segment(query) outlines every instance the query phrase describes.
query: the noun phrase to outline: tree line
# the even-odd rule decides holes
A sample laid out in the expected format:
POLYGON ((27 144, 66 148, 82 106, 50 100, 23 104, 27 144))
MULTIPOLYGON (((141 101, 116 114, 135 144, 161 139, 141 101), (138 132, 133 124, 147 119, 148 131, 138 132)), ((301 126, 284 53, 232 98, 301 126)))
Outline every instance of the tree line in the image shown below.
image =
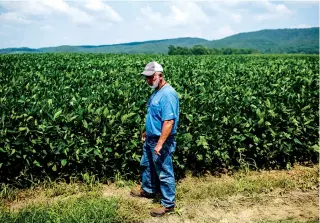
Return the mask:
POLYGON ((217 55, 222 55, 241 54, 254 54, 261 53, 257 50, 251 49, 246 49, 226 48, 219 48, 221 49, 213 48, 208 48, 201 45, 196 45, 190 48, 186 47, 176 46, 170 45, 168 48, 168 54, 171 55, 208 55, 212 54, 217 55))

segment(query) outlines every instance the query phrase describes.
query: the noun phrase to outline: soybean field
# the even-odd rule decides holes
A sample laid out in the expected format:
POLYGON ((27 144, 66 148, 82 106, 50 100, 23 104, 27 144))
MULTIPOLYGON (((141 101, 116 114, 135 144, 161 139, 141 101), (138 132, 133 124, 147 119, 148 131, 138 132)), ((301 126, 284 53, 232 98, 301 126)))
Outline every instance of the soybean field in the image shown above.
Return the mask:
POLYGON ((140 74, 147 63, 154 60, 164 67, 165 78, 178 92, 180 100, 180 120, 177 138, 177 149, 174 155, 174 167, 178 177, 183 175, 187 169, 198 173, 219 171, 223 169, 235 171, 241 168, 264 169, 275 169, 290 168, 297 163, 317 163, 319 150, 318 142, 319 100, 319 55, 272 55, 186 56, 150 55, 78 54, 22 54, 0 55, 0 182, 12 184, 23 187, 48 177, 52 179, 62 178, 69 179, 73 177, 83 179, 93 176, 102 182, 119 174, 129 179, 138 179, 142 149, 141 134, 145 129, 146 102, 152 91, 140 74))

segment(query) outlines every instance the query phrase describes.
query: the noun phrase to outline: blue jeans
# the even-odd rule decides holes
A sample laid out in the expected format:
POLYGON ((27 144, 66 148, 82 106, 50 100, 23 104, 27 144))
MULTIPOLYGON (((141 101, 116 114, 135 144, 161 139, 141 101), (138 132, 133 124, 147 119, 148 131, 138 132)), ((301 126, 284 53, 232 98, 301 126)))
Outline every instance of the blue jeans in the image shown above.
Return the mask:
POLYGON ((161 204, 167 208, 175 206, 175 193, 176 195, 175 186, 175 179, 172 161, 172 155, 175 151, 176 147, 176 142, 175 137, 169 136, 165 142, 160 152, 161 155, 159 156, 154 153, 154 149, 157 144, 159 138, 153 138, 147 136, 143 146, 143 154, 141 160, 142 182, 142 189, 146 192, 150 194, 154 194, 160 191, 162 195, 161 204))

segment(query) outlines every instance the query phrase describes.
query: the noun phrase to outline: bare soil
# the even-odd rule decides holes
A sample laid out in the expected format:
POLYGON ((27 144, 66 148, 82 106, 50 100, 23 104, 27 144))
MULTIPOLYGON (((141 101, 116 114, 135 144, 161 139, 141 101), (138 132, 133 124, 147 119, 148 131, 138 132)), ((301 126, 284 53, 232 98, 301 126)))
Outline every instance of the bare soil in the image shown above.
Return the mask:
POLYGON ((297 191, 293 191, 284 195, 280 195, 276 192, 265 195, 260 195, 256 198, 248 198, 238 195, 229 197, 224 200, 210 200, 210 198, 196 204, 184 204, 181 208, 181 215, 175 214, 169 215, 162 218, 150 218, 144 222, 146 223, 157 222, 179 223, 177 222, 197 222, 242 223, 257 222, 266 220, 271 221, 281 220, 291 218, 296 221, 303 222, 309 220, 319 219, 318 216, 318 191, 301 192, 297 191))
MULTIPOLYGON (((193 222, 198 223, 202 222, 237 223, 244 223, 264 221, 276 221, 290 218, 300 222, 311 220, 319 219, 319 194, 317 189, 304 192, 299 190, 294 190, 284 193, 282 191, 278 190, 265 194, 263 193, 248 197, 239 194, 228 197, 224 199, 210 198, 205 199, 198 202, 191 202, 185 201, 178 203, 175 213, 159 218, 150 217, 143 223, 161 222, 176 223, 181 222, 186 223, 193 222)), ((103 196, 117 196, 127 200, 136 202, 144 206, 147 211, 153 207, 156 202, 154 200, 145 198, 134 198, 130 196, 130 188, 117 188, 114 186, 105 186, 103 190, 103 196)))
MULTIPOLYGON (((180 181, 177 185, 177 199, 175 212, 159 218, 150 217, 149 210, 159 204, 160 198, 156 199, 138 198, 130 196, 131 186, 116 187, 116 184, 104 185, 95 194, 95 196, 112 197, 117 197, 120 201, 120 214, 128 219, 143 219, 143 223, 161 222, 176 223, 182 222, 185 223, 195 223, 216 222, 220 223, 283 222, 282 220, 290 220, 285 222, 319 222, 319 175, 317 175, 319 168, 317 166, 312 168, 298 167, 291 171, 269 171, 249 174, 243 178, 244 180, 237 180, 237 176, 209 177, 204 177, 200 178, 190 177, 180 181), (243 193, 246 188, 250 192, 243 193), (233 185, 237 185, 237 191, 233 185), (219 195, 224 193, 224 196, 215 196, 219 195)), ((81 197, 89 192, 75 190, 73 194, 66 193, 65 195, 47 197, 39 191, 21 192, 22 198, 5 205, 11 210, 17 211, 27 205, 34 204, 48 204, 54 201, 67 199, 71 197, 81 197)))

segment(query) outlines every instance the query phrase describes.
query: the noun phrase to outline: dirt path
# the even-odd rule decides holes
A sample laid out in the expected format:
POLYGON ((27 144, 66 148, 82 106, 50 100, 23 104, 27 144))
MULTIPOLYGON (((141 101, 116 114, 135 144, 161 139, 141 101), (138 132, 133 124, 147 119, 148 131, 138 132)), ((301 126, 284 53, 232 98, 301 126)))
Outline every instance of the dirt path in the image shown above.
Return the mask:
MULTIPOLYGON (((239 195, 230 196, 225 199, 208 198, 198 202, 192 203, 188 203, 185 201, 181 203, 178 202, 178 206, 176 213, 160 218, 154 218, 150 217, 143 223, 161 222, 176 223, 181 222, 185 223, 192 222, 201 222, 238 223, 257 222, 265 220, 272 221, 281 220, 291 218, 300 221, 313 220, 318 217, 318 209, 319 205, 318 200, 319 196, 317 190, 312 190, 307 192, 303 192, 298 190, 293 190, 293 191, 283 194, 279 191, 275 191, 267 194, 260 194, 250 197, 239 195)), ((127 188, 117 188, 108 186, 104 188, 103 196, 117 196, 130 201, 135 202, 145 207, 145 211, 148 211, 148 208, 152 208, 153 202, 152 200, 143 198, 132 198, 129 194, 130 190, 127 188)))
MULTIPOLYGON (((188 177, 177 184, 177 195, 176 208, 175 212, 164 217, 158 218, 151 217, 149 213, 150 209, 159 204, 159 200, 155 200, 144 198, 135 198, 130 195, 131 186, 127 186, 117 187, 116 184, 107 185, 103 185, 94 192, 95 196, 108 198, 115 197, 119 198, 119 216, 122 216, 126 222, 160 223, 177 223, 181 222, 186 223, 212 223, 255 223, 266 222, 279 223, 304 222, 308 221, 313 222, 319 222, 319 177, 318 173, 319 169, 317 166, 313 168, 296 168, 290 171, 270 171, 258 172, 246 175, 241 175, 217 177, 188 177), (293 219, 288 221, 282 220, 293 219)), ((11 202, 8 205, 11 210, 17 210, 29 204, 45 203, 49 204, 54 201, 61 200, 67 200, 72 197, 78 197, 89 194, 86 190, 75 189, 75 185, 64 185, 63 190, 57 185, 57 189, 44 190, 40 193, 33 191, 25 192, 26 198, 11 202), (59 196, 53 196, 58 193, 67 189, 71 190, 67 193, 59 196)))
POLYGON ((258 222, 264 220, 281 220, 289 218, 302 221, 315 219, 318 215, 318 195, 317 191, 303 192, 294 191, 284 195, 280 195, 276 193, 265 195, 259 195, 259 197, 253 198, 247 198, 238 195, 230 197, 225 200, 213 200, 207 199, 197 204, 183 204, 180 210, 182 215, 175 214, 162 218, 151 218, 145 221, 145 223, 158 222, 166 222, 170 223, 183 222, 185 223, 190 222, 211 222, 230 223, 232 222, 237 223, 258 222))

